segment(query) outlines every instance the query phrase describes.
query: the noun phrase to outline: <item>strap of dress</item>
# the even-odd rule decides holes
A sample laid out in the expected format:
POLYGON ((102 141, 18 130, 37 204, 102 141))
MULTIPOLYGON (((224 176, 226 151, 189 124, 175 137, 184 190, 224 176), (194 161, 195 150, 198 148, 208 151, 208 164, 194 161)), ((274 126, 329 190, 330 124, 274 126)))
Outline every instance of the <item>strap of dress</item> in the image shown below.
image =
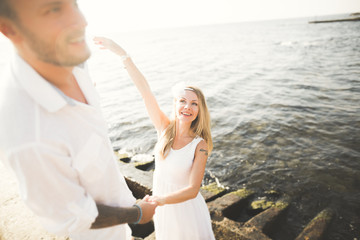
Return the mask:
POLYGON ((195 150, 197 146, 197 145, 204 139, 198 136, 196 136, 192 143, 192 149, 195 154, 195 150))

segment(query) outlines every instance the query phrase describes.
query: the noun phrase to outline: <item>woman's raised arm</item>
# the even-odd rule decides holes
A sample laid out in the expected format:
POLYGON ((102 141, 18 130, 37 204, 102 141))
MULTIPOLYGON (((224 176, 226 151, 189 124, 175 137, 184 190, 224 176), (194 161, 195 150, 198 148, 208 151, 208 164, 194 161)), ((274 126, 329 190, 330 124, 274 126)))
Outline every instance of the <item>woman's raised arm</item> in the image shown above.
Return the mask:
POLYGON ((130 77, 134 83, 141 95, 144 101, 147 111, 152 122, 154 126, 159 133, 167 127, 169 123, 169 119, 163 112, 160 108, 155 97, 152 92, 150 87, 146 79, 133 62, 131 58, 127 55, 126 51, 113 41, 110 39, 102 37, 95 37, 94 40, 95 44, 100 45, 102 49, 108 49, 121 57, 123 61, 125 67, 130 77))

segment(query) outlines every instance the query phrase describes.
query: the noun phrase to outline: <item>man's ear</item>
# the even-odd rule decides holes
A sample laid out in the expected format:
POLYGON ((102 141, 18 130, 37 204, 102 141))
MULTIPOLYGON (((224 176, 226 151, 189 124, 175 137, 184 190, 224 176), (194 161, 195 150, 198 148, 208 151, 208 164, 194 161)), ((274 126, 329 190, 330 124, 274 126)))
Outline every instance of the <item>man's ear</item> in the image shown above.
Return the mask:
POLYGON ((7 19, 1 18, 0 19, 0 32, 10 40, 14 42, 18 42, 20 40, 20 36, 18 31, 13 22, 7 19))

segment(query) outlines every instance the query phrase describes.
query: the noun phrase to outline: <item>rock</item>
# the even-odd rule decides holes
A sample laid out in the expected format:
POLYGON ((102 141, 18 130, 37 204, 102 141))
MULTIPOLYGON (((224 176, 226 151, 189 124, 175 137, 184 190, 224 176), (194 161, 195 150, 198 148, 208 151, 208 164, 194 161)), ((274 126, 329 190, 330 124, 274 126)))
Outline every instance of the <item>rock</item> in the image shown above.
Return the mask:
POLYGON ((215 182, 211 183, 211 184, 201 187, 200 191, 206 202, 209 202, 221 196, 226 193, 226 189, 221 186, 217 186, 219 185, 215 182))
POLYGON ((144 162, 135 162, 134 164, 135 168, 139 169, 143 171, 151 171, 155 169, 155 162, 152 158, 152 160, 144 162))
POLYGON ((267 209, 267 210, 260 213, 245 223, 245 226, 250 227, 254 227, 259 230, 265 233, 269 233, 274 225, 276 225, 277 221, 282 214, 287 209, 289 205, 288 200, 279 200, 270 208, 267 209))
POLYGON ((134 239, 142 239, 148 236, 153 233, 154 233, 154 225, 153 221, 151 221, 145 224, 139 224, 133 225, 135 224, 129 224, 129 225, 132 230, 132 236, 136 238, 134 239))
POLYGON ((129 163, 131 160, 132 155, 129 153, 122 150, 118 150, 120 151, 114 151, 115 155, 118 159, 119 160, 126 163, 129 163))
POLYGON ((212 225, 215 237, 220 240, 224 239, 229 240, 271 240, 270 238, 254 227, 242 227, 240 223, 235 222, 226 218, 223 219, 223 220, 219 222, 213 221, 212 225))
POLYGON ((259 199, 261 200, 256 200, 251 203, 251 207, 253 210, 257 210, 262 209, 260 210, 265 210, 275 205, 275 203, 271 201, 268 201, 264 199, 259 199))
POLYGON ((332 210, 328 208, 319 213, 305 228, 296 239, 297 240, 321 240, 328 226, 331 221, 333 216, 333 212, 332 210))
POLYGON ((146 195, 151 195, 152 193, 152 178, 153 174, 152 172, 144 171, 137 169, 134 165, 130 163, 126 164, 122 162, 119 162, 119 168, 122 173, 125 177, 127 183, 133 194, 137 199, 141 199, 146 195))
POLYGON ((250 196, 254 195, 253 191, 246 189, 240 189, 240 190, 226 194, 223 196, 214 200, 214 201, 208 203, 208 205, 211 217, 215 220, 221 221, 225 216, 229 217, 233 217, 238 214, 241 210, 241 209, 250 196))
POLYGON ((156 240, 155 236, 155 232, 153 232, 153 233, 146 237, 144 240, 156 240))

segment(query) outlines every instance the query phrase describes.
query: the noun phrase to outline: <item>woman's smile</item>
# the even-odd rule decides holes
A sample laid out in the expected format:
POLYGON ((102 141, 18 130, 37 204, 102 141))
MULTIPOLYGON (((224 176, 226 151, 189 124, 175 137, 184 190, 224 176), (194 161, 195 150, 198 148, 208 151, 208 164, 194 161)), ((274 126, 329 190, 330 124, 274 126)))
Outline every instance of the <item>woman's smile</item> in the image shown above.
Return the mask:
POLYGON ((176 104, 176 110, 178 118, 184 120, 191 121, 195 120, 198 114, 199 109, 198 106, 198 98, 196 94, 192 91, 188 90, 183 90, 180 94, 177 99, 176 104))

